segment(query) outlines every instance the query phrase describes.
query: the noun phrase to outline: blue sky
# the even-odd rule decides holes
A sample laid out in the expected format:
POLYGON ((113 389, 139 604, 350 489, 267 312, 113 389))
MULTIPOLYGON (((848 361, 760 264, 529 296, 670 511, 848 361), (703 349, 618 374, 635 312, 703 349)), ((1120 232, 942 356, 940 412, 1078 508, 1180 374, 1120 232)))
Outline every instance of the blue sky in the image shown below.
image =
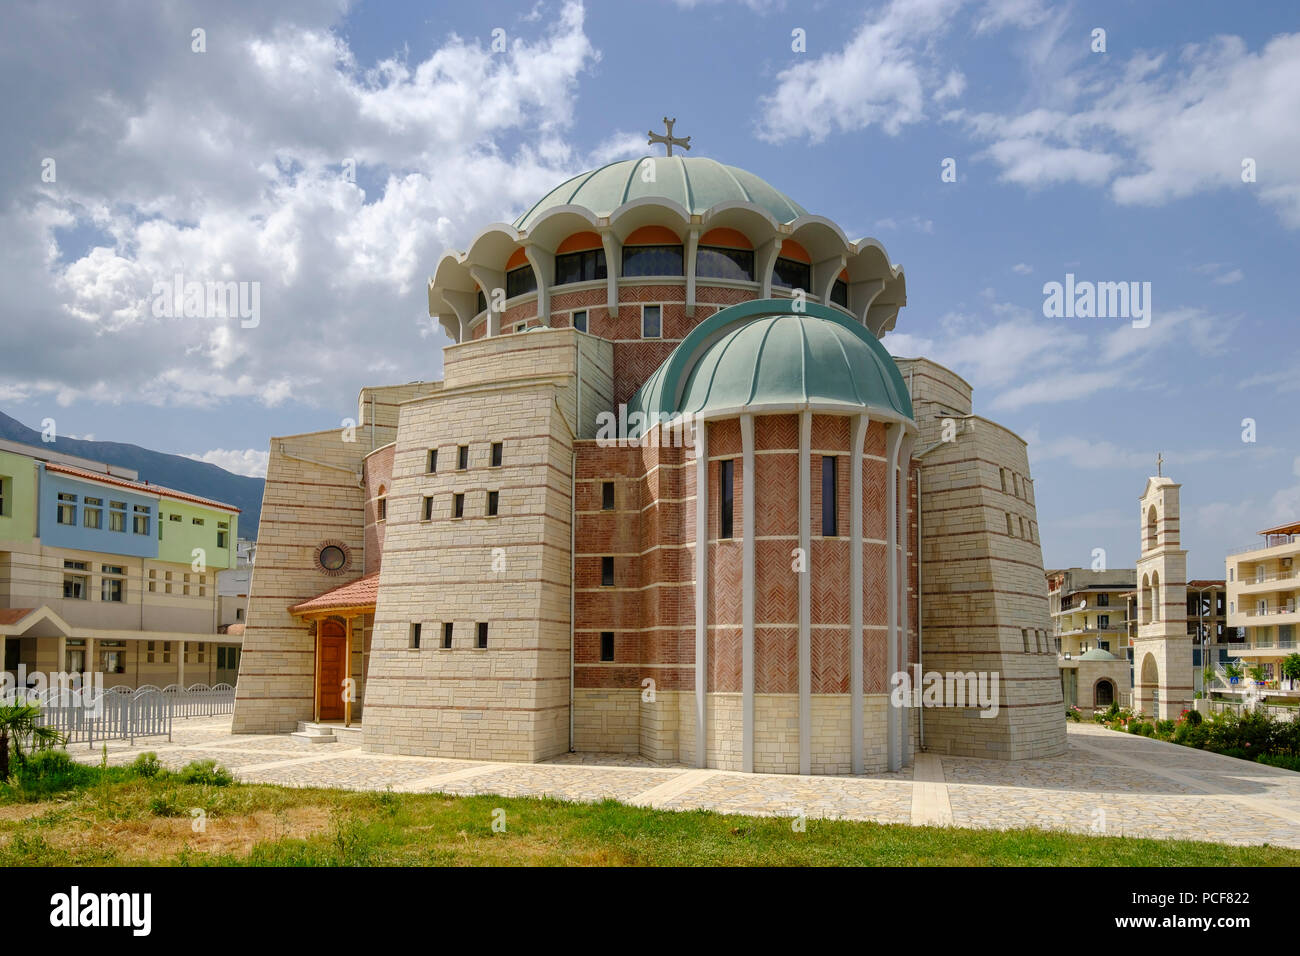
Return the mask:
POLYGON ((1034 0, 894 0, 890 3, 647 2, 643 3, 323 3, 295 0, 270 10, 234 2, 218 13, 182 3, 153 13, 131 3, 71 4, 74 15, 25 6, 0 44, 0 74, 18 94, 0 106, 7 131, 0 205, 9 346, 0 351, 0 409, 33 426, 52 416, 64 434, 134 442, 256 473, 272 435, 332 427, 353 413, 360 385, 440 377, 443 336, 427 318, 423 286, 439 255, 493 220, 509 220, 559 180, 604 161, 645 153, 644 133, 669 114, 699 154, 748 168, 855 236, 876 236, 908 273, 908 304, 885 343, 897 355, 925 355, 953 368, 974 384, 976 410, 1029 439, 1046 565, 1087 565, 1100 546, 1113 566, 1132 565, 1137 547, 1136 500, 1160 450, 1183 489, 1183 532, 1194 577, 1222 576, 1224 553, 1267 525, 1300 516, 1294 276, 1300 219, 1300 12, 1293 4, 1137 3, 1044 4, 1034 0), (148 309, 153 284, 181 267, 189 277, 260 281, 263 320, 250 330, 229 319, 160 319, 148 309), (1070 272, 1081 280, 1151 282, 1154 318, 1146 330, 1117 319, 1044 318, 1043 285, 1070 272), (340 180, 340 162, 356 159, 357 183, 340 180), (495 28, 506 31, 508 53, 489 50, 495 28), (956 160, 957 182, 940 181, 941 161, 956 160), (1244 157, 1256 159, 1256 182, 1241 182, 1244 157), (41 181, 43 159, 57 160, 56 182, 41 181), (1106 30, 1106 52, 1091 51, 1093 29, 1106 30), (1244 418, 1256 420, 1257 441, 1242 442, 1244 418), (191 50, 193 28, 205 29, 205 52, 191 50), (794 29, 806 32, 806 53, 791 50, 794 29))

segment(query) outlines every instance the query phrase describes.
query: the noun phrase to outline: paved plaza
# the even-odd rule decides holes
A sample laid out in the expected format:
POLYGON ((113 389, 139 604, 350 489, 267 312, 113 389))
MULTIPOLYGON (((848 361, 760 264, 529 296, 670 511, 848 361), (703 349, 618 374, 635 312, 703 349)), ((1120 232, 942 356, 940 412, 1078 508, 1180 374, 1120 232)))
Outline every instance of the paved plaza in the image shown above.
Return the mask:
MULTIPOLYGON (((914 767, 901 772, 848 776, 754 775, 652 763, 636 756, 612 754, 570 754, 536 765, 365 753, 355 740, 316 744, 288 735, 232 735, 230 717, 176 720, 172 737, 109 742, 109 764, 129 763, 140 752, 152 751, 172 770, 198 759, 215 759, 245 782, 354 789, 552 797, 577 801, 615 800, 669 810, 704 809, 749 815, 783 815, 981 828, 1035 827, 1114 835, 1205 840, 1243 845, 1262 844, 1300 848, 1300 774, 1084 724, 1069 724, 1068 751, 1063 757, 1013 762, 920 754, 914 767)), ((91 763, 101 760, 101 744, 91 749, 82 744, 68 747, 75 758, 91 763)))

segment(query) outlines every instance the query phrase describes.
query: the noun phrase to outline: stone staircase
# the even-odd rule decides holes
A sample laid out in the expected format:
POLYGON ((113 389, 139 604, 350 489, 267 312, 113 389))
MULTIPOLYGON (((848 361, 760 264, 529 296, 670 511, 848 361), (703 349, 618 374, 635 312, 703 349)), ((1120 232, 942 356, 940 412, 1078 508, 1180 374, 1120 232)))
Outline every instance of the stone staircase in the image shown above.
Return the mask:
POLYGON ((328 744, 342 741, 359 747, 362 740, 362 731, 360 726, 345 727, 340 724, 324 723, 317 723, 298 721, 297 730, 289 736, 305 740, 312 744, 328 744))

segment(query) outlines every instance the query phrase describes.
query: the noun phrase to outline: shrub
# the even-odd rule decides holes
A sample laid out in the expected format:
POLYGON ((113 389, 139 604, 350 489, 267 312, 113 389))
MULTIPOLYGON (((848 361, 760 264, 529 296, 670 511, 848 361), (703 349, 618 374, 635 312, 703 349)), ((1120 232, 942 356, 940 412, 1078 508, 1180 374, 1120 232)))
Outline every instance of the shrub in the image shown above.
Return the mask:
POLYGON ((1185 711, 1184 719, 1186 723, 1195 726, 1199 726, 1203 721, 1203 716, 1199 711, 1193 710, 1185 711))
POLYGON ((69 790, 89 783, 95 775, 95 769, 76 762, 63 750, 41 750, 32 754, 22 763, 16 766, 16 782, 23 791, 30 795, 54 793, 69 790))
POLYGON ((128 768, 131 773, 141 778, 152 779, 159 776, 163 769, 156 754, 152 752, 147 752, 139 755, 128 768))
POLYGON ((209 760, 194 761, 182 768, 178 775, 182 783, 218 786, 226 786, 234 782, 230 771, 223 767, 218 765, 215 760, 209 760))
POLYGON ((1166 719, 1158 721, 1155 728, 1157 733, 1162 737, 1167 737, 1172 736, 1175 730, 1175 721, 1171 719, 1166 719))
POLYGON ((183 815, 183 811, 179 804, 177 792, 169 791, 164 793, 156 794, 151 798, 149 808, 151 813, 156 816, 167 817, 174 817, 183 815))
POLYGON ((1300 772, 1300 756, 1294 755, 1272 754, 1262 754, 1256 757, 1256 761, 1260 763, 1293 771, 1300 772))

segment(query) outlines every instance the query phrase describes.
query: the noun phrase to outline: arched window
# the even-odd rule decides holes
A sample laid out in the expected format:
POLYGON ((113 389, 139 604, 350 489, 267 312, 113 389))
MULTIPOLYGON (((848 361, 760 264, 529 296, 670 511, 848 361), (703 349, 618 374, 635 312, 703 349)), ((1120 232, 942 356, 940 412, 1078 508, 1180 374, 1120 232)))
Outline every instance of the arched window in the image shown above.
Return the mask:
POLYGON ((754 281, 754 256, 752 245, 745 235, 734 229, 721 228, 711 230, 701 237, 696 259, 696 276, 702 278, 718 278, 737 281, 754 281))
POLYGON ((487 302, 486 297, 482 289, 478 287, 476 298, 476 315, 487 310, 487 302))
POLYGON ((1094 691, 1094 704, 1098 706, 1108 706, 1114 702, 1115 698, 1115 685, 1109 680, 1103 678, 1097 682, 1094 691))
POLYGON ((1151 620, 1155 622, 1159 622, 1161 618, 1161 598, 1160 581, 1158 572, 1153 572, 1151 586, 1151 620))
POLYGON ((571 236, 564 240, 556 250, 555 265, 555 286, 579 282, 602 280, 607 279, 607 266, 603 247, 600 236, 594 232, 582 232, 571 236))
POLYGON ((660 226, 644 226, 635 230, 624 242, 622 258, 622 273, 623 277, 685 276, 683 247, 677 235, 667 228, 660 226))
POLYGON ((848 308, 848 271, 843 269, 832 286, 830 297, 831 303, 846 309, 848 308))
POLYGON ((1147 521, 1147 550, 1154 549, 1157 545, 1157 516, 1156 509, 1153 504, 1148 510, 1147 521))
POLYGON ((772 283, 774 287, 809 290, 811 285, 811 257, 800 244, 791 240, 785 240, 781 247, 781 254, 777 259, 774 267, 772 283))
POLYGON ((1143 576, 1140 595, 1141 611, 1141 624, 1147 624, 1151 623, 1151 618, 1152 594, 1149 576, 1144 574, 1143 576))

